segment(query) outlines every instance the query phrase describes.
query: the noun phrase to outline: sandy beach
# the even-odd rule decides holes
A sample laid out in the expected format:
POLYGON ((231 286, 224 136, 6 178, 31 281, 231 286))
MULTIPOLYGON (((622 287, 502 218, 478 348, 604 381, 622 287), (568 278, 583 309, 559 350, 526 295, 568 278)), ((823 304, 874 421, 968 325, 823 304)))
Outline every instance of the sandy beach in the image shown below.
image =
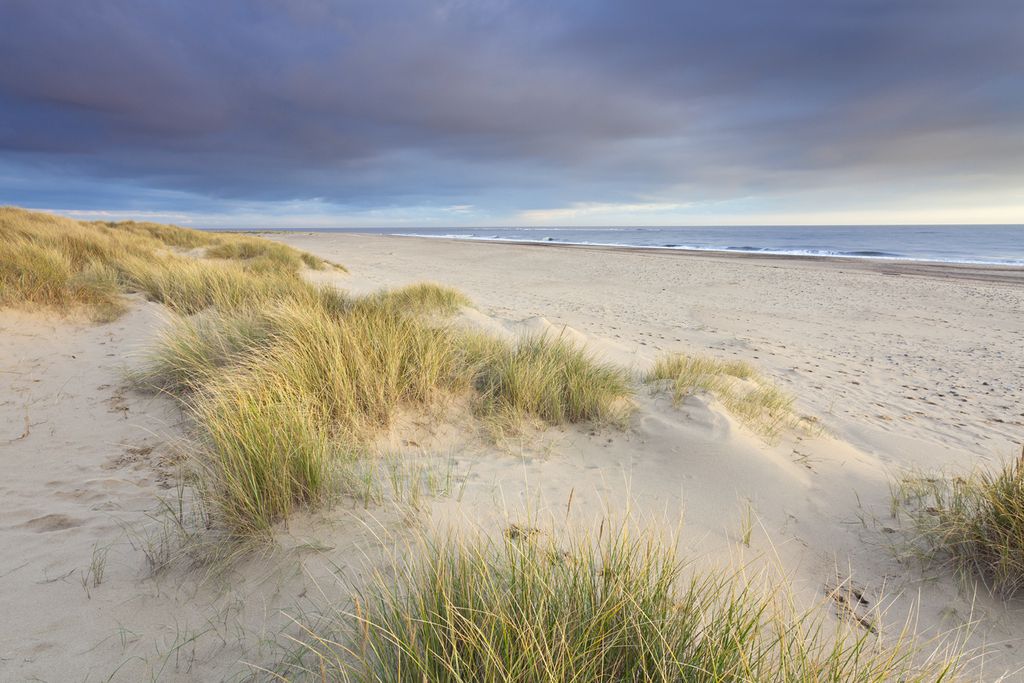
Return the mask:
POLYGON ((326 233, 264 235, 345 266, 350 273, 307 271, 307 277, 360 294, 429 280, 458 288, 474 302, 454 323, 511 338, 527 333, 561 334, 590 348, 608 361, 644 372, 661 352, 688 352, 749 361, 794 397, 806 425, 768 441, 745 427, 709 396, 691 396, 677 406, 665 395, 638 390, 635 411, 625 427, 560 426, 495 442, 451 405, 439 414, 407 416, 381 438, 381 449, 421 468, 429 482, 413 504, 344 500, 324 510, 297 515, 275 532, 276 547, 238 561, 218 577, 180 567, 154 574, 150 555, 160 551, 160 501, 189 501, 175 465, 183 432, 181 411, 171 399, 128 389, 125 377, 167 318, 160 306, 133 295, 128 315, 105 325, 39 313, 0 311, 0 449, 5 466, 0 500, 0 601, 7 615, 0 627, 0 680, 240 680, 279 660, 297 629, 350 589, 419 527, 478 529, 497 534, 513 524, 551 530, 629 514, 642 523, 680 525, 679 546, 699 563, 748 563, 789 577, 800 601, 825 602, 836 584, 853 585, 864 600, 856 615, 890 632, 909 621, 925 639, 973 624, 965 644, 986 652, 982 680, 1015 680, 1024 664, 1024 608, 967 589, 951 575, 900 558, 901 521, 890 516, 891 482, 907 471, 963 471, 1016 457, 1024 437, 1024 284, 1021 270, 552 247, 326 233))
POLYGON ((488 314, 511 322, 542 318, 555 327, 568 326, 599 343, 614 360, 643 367, 662 351, 707 349, 755 362, 797 395, 804 410, 821 418, 831 432, 894 465, 942 467, 1012 454, 1024 428, 1024 348, 1018 343, 1024 327, 1024 273, 1021 269, 820 258, 766 257, 559 246, 517 245, 415 238, 307 233, 272 237, 326 257, 345 261, 360 274, 345 285, 366 290, 431 279, 463 289, 488 314))

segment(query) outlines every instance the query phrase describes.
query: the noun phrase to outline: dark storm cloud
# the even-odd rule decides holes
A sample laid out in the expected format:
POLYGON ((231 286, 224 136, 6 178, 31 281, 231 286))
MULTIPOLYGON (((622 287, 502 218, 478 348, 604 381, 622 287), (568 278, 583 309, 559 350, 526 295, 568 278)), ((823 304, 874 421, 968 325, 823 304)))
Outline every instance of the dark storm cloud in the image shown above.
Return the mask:
POLYGON ((109 177, 112 197, 149 189, 191 193, 206 198, 278 200, 319 198, 348 205, 373 206, 490 200, 498 211, 579 201, 622 201, 657 194, 695 200, 849 183, 926 182, 968 172, 1010 186, 1021 181, 1024 152, 1024 3, 1003 1, 639 2, 330 2, 176 0, 172 2, 7 0, 0 5, 0 151, 9 175, 0 174, 0 192, 17 193, 2 179, 16 173, 45 185, 83 177, 109 177))

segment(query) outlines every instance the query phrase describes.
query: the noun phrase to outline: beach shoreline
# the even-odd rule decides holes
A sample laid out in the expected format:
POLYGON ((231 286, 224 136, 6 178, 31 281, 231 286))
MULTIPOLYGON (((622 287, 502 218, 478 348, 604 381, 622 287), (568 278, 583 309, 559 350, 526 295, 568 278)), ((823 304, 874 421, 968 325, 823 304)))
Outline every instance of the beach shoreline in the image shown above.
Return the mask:
POLYGON ((1024 266, 920 260, 904 258, 862 257, 767 253, 736 250, 695 249, 622 245, 598 245, 549 242, 463 238, 428 237, 415 235, 385 234, 360 232, 333 233, 325 231, 260 230, 257 234, 285 237, 292 235, 327 235, 340 234, 374 238, 452 242, 538 248, 546 248, 617 253, 629 253, 672 258, 682 257, 737 260, 790 265, 810 264, 838 268, 859 270, 893 276, 907 275, 946 279, 959 279, 1024 286, 1024 266))
POLYGON ((663 351, 708 349, 764 366, 815 414, 840 413, 825 420, 845 438, 894 460, 926 464, 930 458, 944 465, 965 460, 952 455, 964 447, 983 458, 1010 452, 1024 425, 1024 416, 1012 408, 1024 400, 1024 353, 1014 341, 1024 335, 1024 323, 1014 311, 1024 310, 1024 269, 812 257, 466 240, 349 233, 299 232, 267 236, 329 259, 350 263, 372 287, 390 287, 428 278, 461 288, 484 309, 511 320, 536 316, 610 342, 612 359, 642 367, 663 351), (966 438, 962 426, 972 413, 964 398, 984 409, 966 438), (893 424, 900 422, 915 435, 907 443, 893 424), (930 423, 933 433, 921 429, 917 422, 930 423))

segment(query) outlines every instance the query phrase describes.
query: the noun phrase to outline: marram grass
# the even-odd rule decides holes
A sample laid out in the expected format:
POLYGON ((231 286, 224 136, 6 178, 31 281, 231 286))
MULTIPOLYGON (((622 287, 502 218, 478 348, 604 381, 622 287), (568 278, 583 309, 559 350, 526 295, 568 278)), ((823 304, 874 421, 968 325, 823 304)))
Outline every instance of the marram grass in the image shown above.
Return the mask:
POLYGON ((709 356, 680 354, 670 354, 658 358, 653 367, 642 377, 645 383, 669 382, 674 401, 678 402, 687 396, 699 392, 705 392, 714 396, 733 414, 748 427, 768 438, 774 437, 787 426, 795 424, 796 418, 793 408, 794 398, 768 381, 749 364, 741 361, 722 361, 709 356))
POLYGON ((964 579, 978 578, 1001 596, 1011 598, 1024 592, 1024 451, 1020 457, 1012 460, 996 471, 977 470, 966 476, 948 477, 909 477, 898 483, 893 492, 893 514, 907 514, 918 534, 918 543, 931 561, 950 564, 964 579))
POLYGON ((482 415, 509 421, 533 419, 552 424, 608 419, 624 414, 632 391, 626 372, 598 362, 584 350, 556 337, 531 337, 513 343, 453 328, 437 316, 451 313, 469 301, 459 292, 432 284, 420 284, 354 299, 327 292, 289 291, 261 293, 258 306, 241 306, 231 297, 220 297, 196 315, 176 317, 134 375, 138 383, 180 396, 191 413, 203 448, 209 495, 222 520, 241 535, 268 529, 299 505, 320 500, 337 478, 331 473, 359 453, 405 409, 425 409, 448 397, 468 394, 482 415), (275 482, 264 480, 296 469, 317 475, 301 480, 291 475, 275 482))
POLYGON ((480 396, 480 409, 485 413, 514 421, 526 417, 537 418, 549 424, 595 421, 616 422, 627 416, 632 406, 630 401, 633 391, 628 374, 624 369, 600 361, 584 348, 559 336, 541 334, 525 337, 513 342, 495 339, 481 338, 470 341, 475 369, 474 384, 480 396))
POLYGON ((200 463, 222 524, 241 536, 262 532, 278 520, 287 517, 297 504, 316 504, 328 495, 335 445, 322 427, 323 416, 314 397, 303 394, 300 389, 270 378, 227 375, 215 381, 206 394, 193 406, 193 415, 201 427, 206 451, 200 463))
POLYGON ((253 237, 238 235, 230 235, 231 239, 206 249, 206 257, 248 261, 268 270, 278 269, 288 271, 296 271, 304 266, 316 269, 324 267, 324 262, 314 255, 298 251, 283 244, 253 237))
POLYGON ((217 234, 170 225, 145 222, 126 221, 122 222, 96 222, 84 224, 112 230, 124 232, 150 238, 166 246, 184 249, 193 249, 218 244, 220 239, 217 234))
POLYGON ((396 312, 402 312, 415 315, 428 314, 436 314, 449 315, 457 312, 460 308, 470 306, 471 302, 464 294, 455 289, 438 284, 425 282, 394 289, 383 290, 357 301, 355 305, 360 308, 371 309, 388 308, 396 312))
POLYGON ((0 307, 41 308, 63 312, 82 307, 98 319, 109 320, 125 310, 122 293, 139 291, 181 313, 189 314, 217 304, 226 307, 246 305, 256 299, 310 287, 297 276, 302 264, 319 267, 322 261, 283 245, 244 236, 206 233, 174 226, 132 222, 122 223, 83 222, 48 214, 0 206, 0 307), (202 259, 181 256, 178 251, 203 247, 219 257, 202 259))
POLYGON ((831 622, 824 606, 798 612, 786 590, 764 577, 749 578, 741 571, 700 571, 681 562, 671 547, 652 534, 604 528, 598 538, 573 533, 560 543, 543 534, 507 534, 497 541, 482 537, 422 542, 397 568, 354 596, 352 607, 307 627, 299 649, 276 669, 281 680, 351 681, 360 683, 485 682, 656 681, 725 683, 914 682, 951 680, 961 667, 956 648, 920 647, 906 629, 881 637, 853 624, 831 622))
POLYGON ((182 396, 208 386, 227 366, 241 362, 251 354, 267 347, 275 330, 273 317, 266 311, 246 310, 225 312, 208 310, 192 316, 177 316, 161 331, 155 343, 145 356, 140 367, 130 374, 137 385, 182 396))

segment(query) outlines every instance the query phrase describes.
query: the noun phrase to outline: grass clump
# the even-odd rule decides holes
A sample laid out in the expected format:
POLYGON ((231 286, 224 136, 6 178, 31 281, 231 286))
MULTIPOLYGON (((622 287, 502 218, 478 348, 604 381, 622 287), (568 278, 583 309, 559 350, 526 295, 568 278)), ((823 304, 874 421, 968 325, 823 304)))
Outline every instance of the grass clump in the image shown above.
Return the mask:
POLYGON ((221 310, 232 310, 263 305, 270 301, 313 295, 315 288, 290 272, 253 270, 245 265, 233 262, 210 262, 178 257, 167 257, 152 261, 134 259, 125 264, 125 277, 128 289, 143 292, 149 299, 163 304, 176 313, 190 315, 214 306, 221 310))
POLYGON ((292 296, 299 290, 312 289, 297 276, 301 265, 321 264, 319 259, 286 246, 245 236, 219 235, 167 225, 129 222, 120 223, 82 222, 45 213, 27 211, 11 207, 0 207, 0 305, 65 311, 84 306, 96 319, 110 320, 125 310, 122 293, 140 291, 180 313, 191 314, 214 305, 229 308, 253 304, 268 297, 292 296), (205 247, 229 260, 201 260, 177 255, 175 250, 205 247))
POLYGON ((768 438, 774 437, 784 428, 796 422, 793 406, 794 398, 769 382, 748 363, 740 361, 722 361, 709 356, 677 354, 659 357, 651 369, 643 377, 644 383, 670 382, 674 401, 678 402, 687 396, 700 392, 710 393, 746 425, 768 438))
POLYGON ((207 454, 202 466, 208 492, 212 493, 221 522, 235 534, 245 536, 264 531, 279 519, 287 518, 296 505, 320 502, 328 492, 336 446, 322 427, 324 416, 316 398, 276 378, 251 375, 240 376, 229 375, 214 383, 194 405, 192 414, 201 426, 207 454))
POLYGON ((181 396, 194 419, 197 434, 204 447, 209 494, 222 519, 242 535, 267 528, 298 505, 318 498, 332 471, 363 451, 402 409, 426 409, 449 397, 466 394, 485 413, 537 418, 552 423, 605 419, 622 410, 631 389, 625 372, 596 362, 583 350, 559 339, 533 337, 514 344, 457 330, 422 312, 438 306, 429 303, 456 297, 427 285, 343 302, 311 296, 280 298, 263 306, 231 309, 218 305, 198 315, 178 318, 163 334, 136 376, 137 382, 181 396), (318 474, 288 486, 262 480, 295 469, 318 474))
POLYGON ((595 539, 572 534, 564 546, 541 534, 506 534, 499 542, 483 538, 428 542, 399 567, 394 577, 381 578, 355 598, 353 611, 340 614, 336 622, 310 627, 297 663, 283 669, 282 679, 308 676, 317 680, 372 682, 655 681, 704 682, 937 681, 949 679, 958 667, 957 657, 921 657, 911 639, 902 632, 888 648, 874 635, 855 626, 829 625, 823 609, 797 614, 781 591, 744 578, 740 572, 700 572, 683 566, 669 545, 648 534, 631 534, 623 528, 595 539))
POLYGON ((134 254, 142 255, 152 246, 131 235, 119 234, 64 218, 7 207, 0 207, 0 306, 65 310, 76 306, 94 308, 102 319, 119 309, 120 295, 118 263, 134 254))
POLYGON ((894 490, 893 505, 895 514, 904 513, 909 515, 929 560, 950 563, 964 579, 973 577, 981 580, 1000 596, 1011 598, 1024 592, 1024 450, 1020 456, 994 472, 978 470, 965 477, 915 477, 902 480, 894 490))
POLYGON ((171 225, 146 222, 123 221, 121 222, 99 222, 88 224, 97 226, 114 231, 136 235, 158 241, 166 246, 184 249, 190 249, 208 246, 217 243, 220 238, 214 234, 197 230, 171 225))
POLYGON ((202 468, 209 483, 206 491, 222 521, 241 537, 267 529, 298 505, 322 499, 335 471, 389 425, 400 408, 429 406, 436 397, 465 390, 469 382, 457 337, 451 331, 388 307, 371 307, 308 297, 280 299, 261 309, 211 310, 191 318, 181 318, 165 332, 136 377, 136 381, 181 395, 192 416, 203 453, 202 468))
POLYGON ((263 354, 251 371, 263 376, 280 376, 317 397, 330 424, 353 440, 364 440, 388 425, 400 406, 423 406, 439 394, 460 389, 465 381, 460 371, 457 340, 447 329, 430 325, 421 319, 387 310, 365 310, 356 308, 337 318, 326 311, 295 304, 282 306, 273 316, 276 332, 273 347, 263 354))
POLYGON ((386 290, 365 297, 356 304, 361 308, 385 308, 415 314, 435 314, 449 315, 457 312, 460 308, 471 306, 472 302, 464 294, 453 288, 433 283, 425 282, 394 289, 386 290))
POLYGON ((206 249, 207 258, 229 259, 247 261, 259 268, 270 270, 296 271, 304 266, 318 270, 325 266, 325 262, 312 254, 301 252, 286 245, 261 239, 239 235, 223 235, 221 243, 206 249))
POLYGON ((224 367, 240 362, 251 354, 269 345, 274 331, 273 320, 265 311, 249 309, 229 312, 210 310, 190 317, 180 316, 163 330, 141 365, 130 377, 140 386, 182 396, 198 391, 209 384, 224 367))
POLYGON ((481 399, 480 409, 485 413, 514 420, 529 417, 537 418, 549 424, 620 420, 628 415, 632 390, 627 371, 616 366, 598 361, 590 352, 566 339, 542 334, 525 337, 515 342, 484 338, 471 342, 470 351, 476 369, 474 383, 481 399))

